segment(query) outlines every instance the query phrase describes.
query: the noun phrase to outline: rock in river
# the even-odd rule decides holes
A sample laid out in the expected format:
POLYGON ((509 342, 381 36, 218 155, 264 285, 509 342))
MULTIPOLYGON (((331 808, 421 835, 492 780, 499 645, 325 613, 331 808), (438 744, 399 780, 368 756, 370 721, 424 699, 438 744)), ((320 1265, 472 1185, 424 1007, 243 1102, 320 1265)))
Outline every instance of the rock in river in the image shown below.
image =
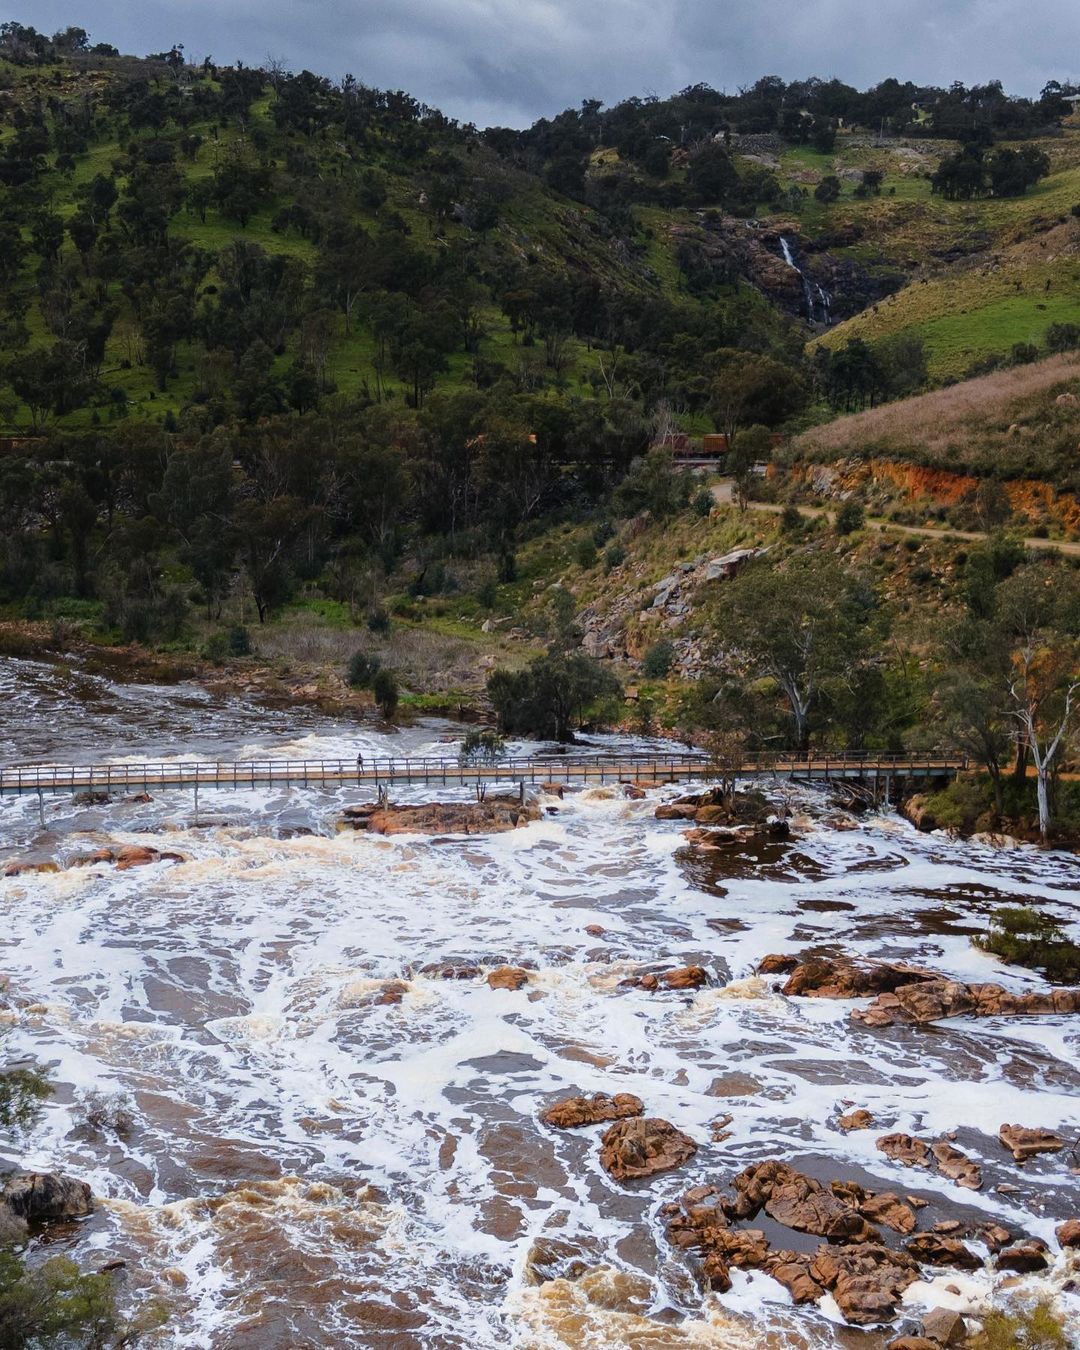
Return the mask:
POLYGON ((888 1320, 894 1316, 905 1289, 919 1277, 917 1263, 907 1254, 894 1251, 879 1244, 869 1243, 851 1247, 820 1246, 810 1266, 811 1276, 832 1294, 846 1320, 857 1325, 870 1325, 888 1320))
POLYGON ((59 1173, 18 1173, 6 1178, 0 1192, 0 1202, 18 1217, 32 1222, 78 1218, 89 1214, 93 1209, 91 1187, 86 1183, 59 1173))
POLYGON ((682 1165, 697 1152, 697 1145, 692 1139, 668 1122, 658 1118, 623 1119, 611 1126, 603 1136, 600 1157, 601 1166, 617 1181, 642 1179, 682 1165))
POLYGON ((1051 1131, 1043 1128, 1029 1128, 1014 1124, 1003 1124, 999 1130, 999 1139, 1003 1146, 1010 1151, 1017 1162, 1021 1162, 1042 1152, 1060 1152, 1065 1146, 1065 1141, 1051 1131))
POLYGON ((495 796, 480 802, 434 802, 411 805, 386 805, 368 804, 345 809, 341 826, 386 835, 409 833, 436 835, 443 834, 482 834, 503 832, 519 828, 540 819, 540 809, 534 801, 521 802, 517 796, 507 797, 495 796))
POLYGON ((641 1099, 629 1093, 619 1093, 612 1096, 598 1093, 591 1097, 581 1096, 565 1099, 549 1107, 541 1116, 543 1123, 553 1127, 563 1129, 642 1116, 644 1109, 641 1099))

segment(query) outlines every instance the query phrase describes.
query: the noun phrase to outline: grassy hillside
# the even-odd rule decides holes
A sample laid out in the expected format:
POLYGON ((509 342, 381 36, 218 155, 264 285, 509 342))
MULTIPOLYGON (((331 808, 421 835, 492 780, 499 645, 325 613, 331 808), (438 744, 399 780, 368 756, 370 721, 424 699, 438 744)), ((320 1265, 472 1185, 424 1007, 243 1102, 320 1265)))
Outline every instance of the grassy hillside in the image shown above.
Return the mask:
MULTIPOLYGON (((1061 137, 1030 142, 1048 155, 1052 172, 1020 198, 949 202, 932 195, 928 175, 936 159, 927 146, 898 145, 886 150, 853 148, 832 160, 832 171, 841 173, 855 165, 881 168, 885 176, 882 195, 865 202, 840 202, 819 213, 811 228, 821 237, 858 238, 834 251, 838 257, 904 270, 910 279, 902 288, 817 337, 816 342, 835 350, 855 336, 871 343, 894 337, 916 337, 925 344, 931 378, 938 381, 961 378, 987 356, 1007 354, 1016 343, 1041 344, 1049 324, 1075 321, 1080 299, 1080 219, 1071 212, 1080 202, 1080 128, 1067 127, 1061 137)), ((933 147, 938 157, 951 148, 947 143, 933 147)))

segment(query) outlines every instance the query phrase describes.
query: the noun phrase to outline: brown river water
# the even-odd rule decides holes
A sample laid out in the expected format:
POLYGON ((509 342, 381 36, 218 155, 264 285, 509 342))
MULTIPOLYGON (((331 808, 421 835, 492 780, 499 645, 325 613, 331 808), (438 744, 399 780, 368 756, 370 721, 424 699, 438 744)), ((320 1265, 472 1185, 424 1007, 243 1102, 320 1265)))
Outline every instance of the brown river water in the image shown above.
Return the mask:
MULTIPOLYGON (((962 979, 1041 989, 1039 975, 1003 966, 970 945, 998 903, 1033 903, 1076 927, 1080 868, 1074 855, 984 847, 916 833, 891 812, 842 821, 818 793, 790 789, 796 837, 761 851, 690 852, 678 825, 652 818, 669 788, 631 802, 609 787, 545 800, 542 820, 508 835, 430 839, 335 832, 356 790, 206 792, 197 829, 184 793, 90 807, 52 798, 42 831, 36 799, 0 800, 0 867, 15 856, 67 859, 109 842, 150 844, 186 859, 119 872, 107 864, 0 879, 0 974, 8 979, 6 1045, 52 1066, 58 1093, 28 1141, 0 1141, 0 1161, 63 1169, 90 1181, 100 1202, 92 1219, 51 1239, 89 1268, 124 1259, 123 1298, 163 1297, 171 1316, 153 1345, 238 1350, 308 1347, 844 1347, 877 1350, 889 1335, 846 1327, 834 1306, 800 1308, 764 1273, 734 1271, 730 1294, 709 1294, 663 1235, 659 1207, 699 1181, 722 1183, 751 1162, 777 1156, 826 1181, 840 1177, 925 1198, 919 1228, 944 1219, 997 1223, 1050 1243, 1056 1264, 1038 1278, 932 1270, 904 1296, 909 1324, 934 1305, 974 1312, 1024 1293, 1047 1292, 1075 1330, 1080 1308, 1052 1230, 1080 1210, 1077 1158, 1067 1152, 1016 1165, 995 1138, 1007 1120, 1080 1135, 1080 1018, 959 1020, 927 1027, 870 1029, 849 1022, 850 1002, 785 999, 752 972, 765 953, 809 948, 920 962, 962 979), (541 1126, 537 1113, 564 1095, 629 1091, 700 1144, 682 1169, 624 1187, 598 1166, 598 1128, 559 1133, 541 1126), (932 1138, 949 1130, 984 1169, 978 1193, 888 1161, 873 1142, 894 1129, 932 1138), (523 965, 536 973, 520 993, 419 973, 427 962, 523 965), (697 992, 652 993, 620 983, 650 964, 706 966, 713 983, 697 992), (881 1128, 844 1135, 835 1121, 852 1104, 871 1110, 881 1128), (401 1003, 378 1001, 386 980, 408 981, 401 1003), (730 1138, 712 1143, 711 1123, 730 1112, 730 1138)), ((396 732, 178 687, 120 684, 76 667, 0 661, 0 762, 134 759, 449 753, 460 729, 433 721, 396 732)), ((818 1242, 773 1226, 777 1244, 808 1251, 818 1242)))

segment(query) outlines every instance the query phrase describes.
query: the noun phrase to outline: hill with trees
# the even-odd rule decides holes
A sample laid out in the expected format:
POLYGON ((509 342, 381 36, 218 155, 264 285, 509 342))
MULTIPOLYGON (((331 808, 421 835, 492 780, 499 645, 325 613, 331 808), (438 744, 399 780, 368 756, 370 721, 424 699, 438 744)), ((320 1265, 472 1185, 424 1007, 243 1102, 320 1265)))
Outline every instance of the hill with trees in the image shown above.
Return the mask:
MULTIPOLYGON (((615 687, 590 664, 600 657, 645 688, 629 715, 648 725, 708 725, 719 707, 742 735, 840 747, 898 746, 941 723, 928 659, 917 678, 900 652, 928 650, 927 619, 963 611, 969 544, 921 541, 917 531, 940 523, 982 534, 1012 527, 1067 539, 1080 527, 1072 464, 1080 233, 1080 138, 1068 87, 1049 82, 1037 98, 1013 98, 997 84, 932 88, 888 79, 864 92, 837 81, 764 79, 731 94, 700 83, 668 98, 631 98, 609 109, 592 99, 523 130, 462 125, 403 93, 286 69, 189 63, 181 49, 131 57, 73 27, 48 37, 12 21, 0 27, 0 414, 0 615, 55 642, 140 643, 217 665, 263 662, 291 688, 336 669, 335 698, 377 699, 385 710, 475 698, 496 663, 491 695, 508 729, 564 733, 615 687), (807 636, 753 621, 797 598, 839 645, 807 686, 775 657, 807 636), (713 430, 724 435, 733 505, 679 473, 666 446, 713 430), (744 547, 769 551, 736 586, 721 556, 744 547), (914 535, 885 537, 883 517, 914 535)), ((1021 715, 998 701, 999 731, 1021 715)), ((1050 617, 1066 643, 1068 605, 1050 617)))

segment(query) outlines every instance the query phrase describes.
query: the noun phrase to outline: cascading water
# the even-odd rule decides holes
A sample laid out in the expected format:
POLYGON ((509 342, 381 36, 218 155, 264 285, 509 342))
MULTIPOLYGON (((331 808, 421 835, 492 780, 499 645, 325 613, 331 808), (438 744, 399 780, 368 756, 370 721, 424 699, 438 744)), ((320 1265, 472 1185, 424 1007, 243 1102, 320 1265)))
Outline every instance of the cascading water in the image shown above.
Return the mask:
POLYGON ((820 284, 810 280, 796 262, 788 240, 781 235, 780 244, 783 258, 790 267, 797 272, 801 280, 808 320, 812 323, 831 324, 831 296, 820 284))
MULTIPOLYGON (((0 1164, 63 1169, 90 1182, 100 1201, 71 1250, 86 1269, 126 1260, 126 1289, 160 1297, 170 1316, 154 1350, 467 1350, 480 1346, 767 1350, 771 1347, 880 1350, 892 1333, 845 1329, 834 1305, 794 1307, 785 1288, 761 1270, 732 1269, 728 1293, 703 1292, 663 1233, 658 1207, 698 1183, 724 1183, 749 1163, 776 1156, 828 1183, 837 1177, 920 1196, 919 1227, 962 1223, 979 1268, 926 1272, 904 1295, 905 1319, 938 1305, 976 1313, 1017 1277, 997 1273, 979 1234, 990 1219, 1056 1248, 1054 1226, 1078 1211, 1068 1155, 1034 1157, 1019 1169, 995 1138, 1003 1120, 1050 1127, 1071 1140, 1080 1128, 1080 1018, 957 1018, 933 1027, 868 1028, 852 1022, 847 1001, 786 998, 753 973, 765 953, 820 949, 927 965, 961 981, 996 981, 1017 992, 1045 987, 1037 973, 1001 965, 969 942, 996 904, 1033 904, 1077 931, 1075 856, 993 848, 915 832, 893 815, 844 817, 816 793, 791 791, 793 840, 688 848, 681 821, 655 820, 656 791, 639 800, 609 786, 543 799, 543 818, 505 835, 379 837, 333 827, 356 790, 219 790, 203 804, 216 818, 194 826, 191 796, 169 791, 93 805, 49 798, 44 832, 32 798, 0 799, 0 906, 5 1052, 51 1064, 57 1092, 25 1148, 0 1140, 0 1164), (555 1132, 538 1115, 563 1095, 631 1092, 699 1144, 690 1163, 645 1183, 616 1186, 597 1162, 602 1127, 555 1132), (984 1167, 986 1185, 974 1193, 933 1172, 905 1172, 874 1145, 888 1131, 952 1138, 984 1167), (696 963, 711 982, 696 991, 647 990, 631 981, 643 971, 696 963), (106 843, 150 845, 182 857, 123 871, 91 858, 106 843), (504 963, 529 968, 525 989, 492 989, 483 976, 441 979, 439 968, 456 962, 476 972, 504 963), (126 1105, 123 1128, 77 1107, 89 1090, 126 1105), (835 1120, 854 1103, 872 1112, 876 1128, 844 1133, 835 1120), (5 863, 32 857, 54 859, 59 871, 5 876, 5 863)), ((446 753, 453 725, 426 723, 389 734, 298 708, 286 713, 191 688, 123 685, 30 662, 0 661, 1 757, 158 756, 213 749, 240 758, 446 753)), ((1064 1255, 1049 1272, 1026 1277, 1025 1297, 1047 1292, 1074 1328, 1080 1313, 1064 1255)), ((774 1241, 812 1252, 819 1241, 781 1227, 774 1241)), ((396 801, 468 792, 399 788, 396 801)))

